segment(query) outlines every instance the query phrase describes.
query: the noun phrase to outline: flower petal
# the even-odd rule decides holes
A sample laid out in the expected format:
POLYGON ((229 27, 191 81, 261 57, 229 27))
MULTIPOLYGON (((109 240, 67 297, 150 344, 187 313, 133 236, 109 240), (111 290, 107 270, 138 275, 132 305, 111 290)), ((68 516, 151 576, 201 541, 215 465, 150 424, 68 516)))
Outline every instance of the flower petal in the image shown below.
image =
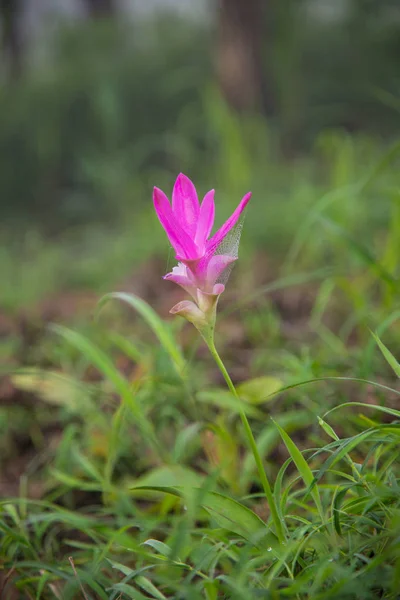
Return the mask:
POLYGON ((172 272, 167 274, 162 278, 165 280, 171 281, 183 287, 188 287, 193 286, 193 283, 188 277, 174 274, 172 272))
POLYGON ((193 282, 195 282, 196 287, 203 288, 206 284, 207 267, 210 259, 206 257, 202 257, 197 259, 192 259, 178 258, 187 268, 187 275, 192 278, 193 282))
POLYGON ((196 257, 197 253, 197 249, 193 241, 185 231, 181 227, 174 216, 168 199, 161 189, 155 187, 153 191, 153 200, 155 209, 158 217, 165 231, 172 246, 178 254, 188 258, 196 257))
POLYGON ((213 290, 213 294, 218 296, 222 294, 223 293, 225 289, 225 285, 221 283, 217 284, 215 284, 213 290))
POLYGON ((185 300, 180 302, 171 308, 170 313, 175 315, 176 314, 185 318, 199 328, 207 326, 208 320, 206 316, 202 310, 194 302, 187 300, 185 300))
POLYGON ((197 228, 195 238, 195 243, 200 249, 204 248, 205 243, 211 232, 214 223, 215 211, 214 195, 215 191, 211 189, 205 196, 200 207, 200 210, 197 224, 197 228))
MULTIPOLYGON (((180 286, 192 296, 196 301, 196 287, 193 281, 186 274, 182 273, 182 269, 178 266, 179 267, 174 267, 172 272, 165 275, 163 278, 165 280, 171 281, 175 283, 180 286)), ((186 267, 183 265, 181 265, 185 271, 186 271, 186 267)))
POLYGON ((223 273, 226 268, 236 260, 236 258, 231 256, 225 255, 213 255, 209 261, 207 267, 206 279, 208 285, 214 285, 217 280, 223 273))
POLYGON ((236 260, 236 257, 225 255, 209 255, 196 260, 181 259, 187 270, 185 274, 188 279, 191 280, 191 284, 207 293, 211 293, 214 285, 223 273, 226 268, 236 260))
POLYGON ((223 240, 229 232, 236 224, 249 201, 251 197, 251 192, 248 192, 243 198, 233 213, 229 218, 207 243, 206 252, 207 256, 213 255, 223 240))
POLYGON ((178 176, 174 185, 172 196, 172 211, 175 217, 181 226, 192 239, 195 237, 200 208, 196 190, 194 185, 190 179, 181 173, 178 176))
POLYGON ((220 294, 224 291, 225 288, 223 284, 217 284, 213 287, 211 292, 205 292, 199 289, 197 291, 197 300, 200 310, 207 316, 210 318, 214 312, 214 317, 215 313, 220 294))

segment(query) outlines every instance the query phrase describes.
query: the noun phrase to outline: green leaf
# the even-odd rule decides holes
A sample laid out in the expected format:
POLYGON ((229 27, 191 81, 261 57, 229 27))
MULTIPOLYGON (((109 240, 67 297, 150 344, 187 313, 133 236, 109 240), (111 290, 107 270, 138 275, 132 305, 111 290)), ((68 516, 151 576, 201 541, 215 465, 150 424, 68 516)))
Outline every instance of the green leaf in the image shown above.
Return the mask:
POLYGON ((73 456, 77 463, 87 475, 89 477, 98 482, 103 483, 104 479, 95 466, 92 462, 77 449, 74 448, 72 452, 73 456))
POLYGON ((321 417, 317 416, 318 422, 327 435, 336 441, 339 439, 337 435, 331 426, 322 419, 321 417))
POLYGON ((169 466, 163 466, 152 470, 136 480, 134 489, 137 488, 162 487, 173 487, 177 486, 194 487, 200 486, 204 478, 204 477, 192 470, 184 466, 178 465, 173 465, 169 466))
POLYGON ((346 402, 334 407, 325 413, 325 417, 333 412, 342 408, 349 407, 360 406, 366 408, 376 410, 400 418, 400 411, 387 407, 378 405, 368 404, 360 402, 346 402))
MULTIPOLYGON (((342 511, 341 510, 341 506, 345 497, 349 490, 353 490, 355 488, 359 488, 362 490, 364 489, 362 485, 357 483, 346 486, 341 489, 335 494, 332 506, 333 514, 333 521, 336 532, 341 536, 342 534, 341 522, 340 519, 342 511)), ((366 499, 361 499, 363 502, 366 499)), ((357 499, 358 502, 360 499, 357 499)))
POLYGON ((200 506, 210 514, 220 527, 242 537, 254 545, 261 548, 276 546, 278 542, 276 536, 272 533, 264 522, 253 511, 234 499, 216 492, 206 492, 200 488, 182 488, 165 486, 147 486, 137 489, 145 489, 162 492, 184 498, 186 494, 197 494, 196 500, 200 506))
POLYGON ((245 412, 245 414, 255 418, 262 418, 262 413, 254 407, 251 406, 242 400, 237 399, 231 392, 224 389, 215 388, 202 391, 196 394, 196 398, 199 402, 212 405, 220 408, 227 409, 235 413, 245 412))
MULTIPOLYGON (((372 370, 372 360, 375 347, 375 341, 373 337, 371 337, 366 346, 361 359, 360 363, 360 373, 362 377, 367 376, 372 370)), ((387 329, 397 320, 400 318, 400 310, 395 310, 386 317, 382 323, 378 326, 376 331, 376 335, 382 336, 387 329)))
POLYGON ((81 412, 83 404, 89 395, 90 386, 54 371, 47 371, 36 369, 25 369, 10 375, 11 382, 16 388, 33 393, 46 403, 57 406, 64 406, 73 412, 81 412))
POLYGON ((375 387, 378 389, 384 390, 395 394, 400 396, 400 391, 390 387, 374 381, 357 377, 327 376, 328 377, 323 377, 300 381, 286 386, 280 389, 278 393, 283 393, 289 390, 315 383, 331 381, 344 382, 357 382, 375 387))
POLYGON ((149 539, 142 543, 144 544, 143 545, 151 546, 156 552, 162 556, 167 558, 170 556, 172 552, 172 548, 163 542, 153 539, 149 539))
POLYGON ((157 600, 166 600, 166 596, 159 591, 149 579, 143 576, 139 576, 135 579, 135 583, 139 586, 148 594, 153 598, 157 600))
MULTIPOLYGON (((253 544, 258 545, 258 540, 262 531, 263 537, 266 533, 266 524, 254 512, 239 502, 221 494, 214 492, 207 492, 205 496, 201 501, 202 507, 213 517, 220 527, 226 529, 243 537, 253 544)), ((270 533, 271 538, 275 544, 275 535, 272 539, 272 533, 270 533)))
POLYGON ((395 373, 400 378, 400 365, 398 362, 389 350, 383 343, 380 339, 377 334, 371 332, 384 357, 395 373))
POLYGON ((133 600, 148 600, 148 596, 145 596, 135 588, 127 584, 123 583, 119 583, 114 585, 110 588, 108 589, 115 590, 121 592, 129 598, 133 600))
POLYGON ((192 453, 191 449, 195 446, 199 447, 199 434, 201 430, 201 423, 193 423, 183 428, 177 435, 172 455, 172 460, 176 463, 188 461, 189 457, 192 453))
MULTIPOLYGON (((314 476, 307 462, 300 451, 282 427, 278 423, 274 421, 275 424, 289 453, 299 472, 307 488, 311 488, 314 481, 314 476)), ((314 486, 311 490, 311 494, 318 510, 322 523, 325 519, 319 492, 318 487, 314 486)))
POLYGON ((61 483, 69 487, 83 490, 88 491, 103 491, 103 484, 100 482, 92 483, 94 482, 88 482, 82 479, 77 478, 60 471, 56 469, 51 469, 50 472, 53 477, 61 483))
POLYGON ((36 600, 40 600, 41 597, 45 586, 48 581, 51 580, 52 576, 51 574, 44 570, 41 571, 43 571, 41 576, 37 584, 36 600))
MULTIPOLYGON (((336 433, 331 426, 318 416, 318 420, 319 424, 323 429, 327 435, 336 441, 339 441, 339 438, 336 433)), ((359 473, 356 465, 348 454, 345 457, 352 469, 357 478, 359 478, 359 473)))
POLYGON ((118 562, 107 559, 107 561, 111 564, 112 568, 117 570, 124 574, 125 576, 130 577, 134 577, 137 571, 134 570, 118 562))
POLYGON ((260 404, 265 403, 267 399, 271 400, 273 396, 276 399, 276 393, 282 388, 283 384, 281 380, 274 377, 264 376, 251 379, 243 382, 236 387, 238 393, 241 398, 247 402, 253 404, 260 404))

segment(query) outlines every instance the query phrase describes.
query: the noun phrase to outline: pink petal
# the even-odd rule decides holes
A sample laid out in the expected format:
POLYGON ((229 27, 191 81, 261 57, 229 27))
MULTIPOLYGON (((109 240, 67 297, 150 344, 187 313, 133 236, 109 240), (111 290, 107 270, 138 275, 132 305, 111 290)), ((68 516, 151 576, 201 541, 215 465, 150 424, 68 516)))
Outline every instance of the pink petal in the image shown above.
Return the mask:
POLYGON ((190 179, 181 173, 178 176, 174 185, 172 196, 172 211, 175 217, 181 226, 193 240, 196 233, 197 224, 200 208, 196 190, 194 185, 190 179))
POLYGON ((168 273, 162 278, 165 280, 171 281, 183 287, 193 286, 193 282, 187 277, 182 275, 177 275, 173 273, 168 273))
POLYGON ((215 283, 222 274, 226 267, 233 263, 237 259, 227 255, 214 255, 208 262, 206 278, 208 284, 214 285, 215 283))
POLYGON ((163 278, 165 280, 171 281, 179 285, 195 299, 196 299, 196 288, 192 281, 187 277, 183 275, 179 275, 172 272, 165 275, 163 278))
POLYGON ((219 295, 223 293, 225 289, 225 285, 221 283, 222 284, 215 284, 213 290, 213 294, 215 295, 219 295))
POLYGON ((214 254, 215 251, 229 232, 236 224, 242 213, 249 201, 251 197, 251 192, 248 192, 243 198, 233 213, 229 218, 207 243, 206 252, 208 256, 214 254))
POLYGON ((197 259, 188 259, 182 258, 178 259, 187 267, 187 273, 189 277, 192 277, 193 281, 197 287, 201 288, 204 287, 206 281, 207 267, 210 259, 206 257, 202 257, 197 259))
POLYGON ((236 260, 236 258, 228 255, 209 255, 197 260, 190 260, 182 259, 182 261, 187 268, 186 277, 192 280, 192 285, 208 293, 210 293, 216 281, 230 264, 236 260))
POLYGON ((155 187, 153 193, 153 200, 155 209, 158 217, 165 231, 172 246, 178 254, 188 258, 197 256, 197 249, 193 241, 189 236, 182 228, 174 217, 169 201, 165 194, 159 189, 155 187))
POLYGON ((215 191, 211 189, 205 196, 202 202, 200 209, 197 225, 195 240, 196 245, 200 248, 204 248, 204 245, 212 229, 214 222, 215 212, 215 208, 214 197, 215 191))

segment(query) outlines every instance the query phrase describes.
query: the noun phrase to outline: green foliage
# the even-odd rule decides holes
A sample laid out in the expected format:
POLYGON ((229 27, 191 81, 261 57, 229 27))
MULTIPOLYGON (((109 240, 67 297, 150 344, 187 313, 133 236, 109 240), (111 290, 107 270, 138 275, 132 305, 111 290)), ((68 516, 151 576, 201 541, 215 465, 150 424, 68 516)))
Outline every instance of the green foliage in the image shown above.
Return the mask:
MULTIPOLYGON (((275 498, 287 541, 282 546, 269 531, 270 519, 261 495, 253 462, 242 452, 246 445, 235 407, 221 402, 215 389, 204 404, 196 400, 206 393, 194 363, 185 367, 193 392, 188 391, 186 379, 176 375, 176 353, 168 350, 173 337, 147 304, 133 298, 135 307, 164 343, 169 365, 154 377, 156 347, 150 339, 140 354, 135 351, 135 338, 117 346, 141 366, 141 376, 130 384, 114 366, 111 348, 117 338, 103 330, 96 343, 73 331, 57 328, 63 338, 104 375, 97 384, 76 383, 74 394, 82 393, 80 426, 68 426, 47 473, 48 500, 34 501, 25 497, 5 499, 0 506, 1 565, 6 576, 5 593, 18 589, 31 596, 72 598, 81 593, 94 598, 237 598, 252 597, 335 598, 394 598, 397 594, 399 502, 399 423, 379 421, 379 414, 398 419, 399 411, 383 405, 338 401, 340 378, 301 380, 277 390, 276 381, 264 376, 241 383, 242 402, 248 404, 259 451, 264 456, 280 449, 277 428, 291 457, 274 465, 267 460, 266 467, 273 476, 275 498), (92 497, 90 511, 81 510, 77 493, 92 497), (318 418, 312 403, 321 411, 330 405, 336 414, 318 418), (297 433, 306 426, 313 443, 311 449, 297 433), (301 403, 305 388, 308 410, 287 410, 301 403), (109 381, 122 400, 117 407, 109 381), (157 415, 158 398, 168 411, 157 415), (111 422, 107 405, 115 407, 111 422), (268 415, 273 413, 275 424, 269 424, 268 415), (191 403, 189 393, 194 393, 195 407, 191 403), (162 454, 158 456, 158 444, 162 444, 162 454)), ((73 381, 55 376, 37 373, 16 375, 13 383, 35 392, 46 403, 63 403, 67 415, 76 416, 76 400, 71 403, 73 381)), ((283 384, 288 381, 289 371, 279 371, 283 384)))

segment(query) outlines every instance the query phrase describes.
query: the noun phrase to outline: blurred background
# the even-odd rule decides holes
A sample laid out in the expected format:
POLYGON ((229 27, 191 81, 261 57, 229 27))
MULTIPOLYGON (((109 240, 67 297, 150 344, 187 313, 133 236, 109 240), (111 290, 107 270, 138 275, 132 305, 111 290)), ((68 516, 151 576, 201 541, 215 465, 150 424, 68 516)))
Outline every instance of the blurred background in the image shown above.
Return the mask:
POLYGON ((397 0, 98 0, 1 0, 0 127, 0 326, 6 334, 15 315, 46 312, 40 303, 51 298, 48 319, 61 311, 75 313, 75 298, 65 293, 132 288, 146 295, 146 282, 152 278, 162 288, 160 276, 170 264, 165 237, 154 216, 151 199, 153 184, 169 193, 180 170, 192 178, 202 195, 213 186, 217 193, 219 224, 250 188, 254 194, 243 241, 243 264, 256 264, 260 282, 274 278, 284 265, 285 272, 339 262, 329 230, 308 220, 310 214, 327 209, 336 223, 368 245, 378 242, 388 225, 399 180, 397 143, 400 121, 400 7, 397 0), (149 260, 163 256, 152 273, 149 260))

